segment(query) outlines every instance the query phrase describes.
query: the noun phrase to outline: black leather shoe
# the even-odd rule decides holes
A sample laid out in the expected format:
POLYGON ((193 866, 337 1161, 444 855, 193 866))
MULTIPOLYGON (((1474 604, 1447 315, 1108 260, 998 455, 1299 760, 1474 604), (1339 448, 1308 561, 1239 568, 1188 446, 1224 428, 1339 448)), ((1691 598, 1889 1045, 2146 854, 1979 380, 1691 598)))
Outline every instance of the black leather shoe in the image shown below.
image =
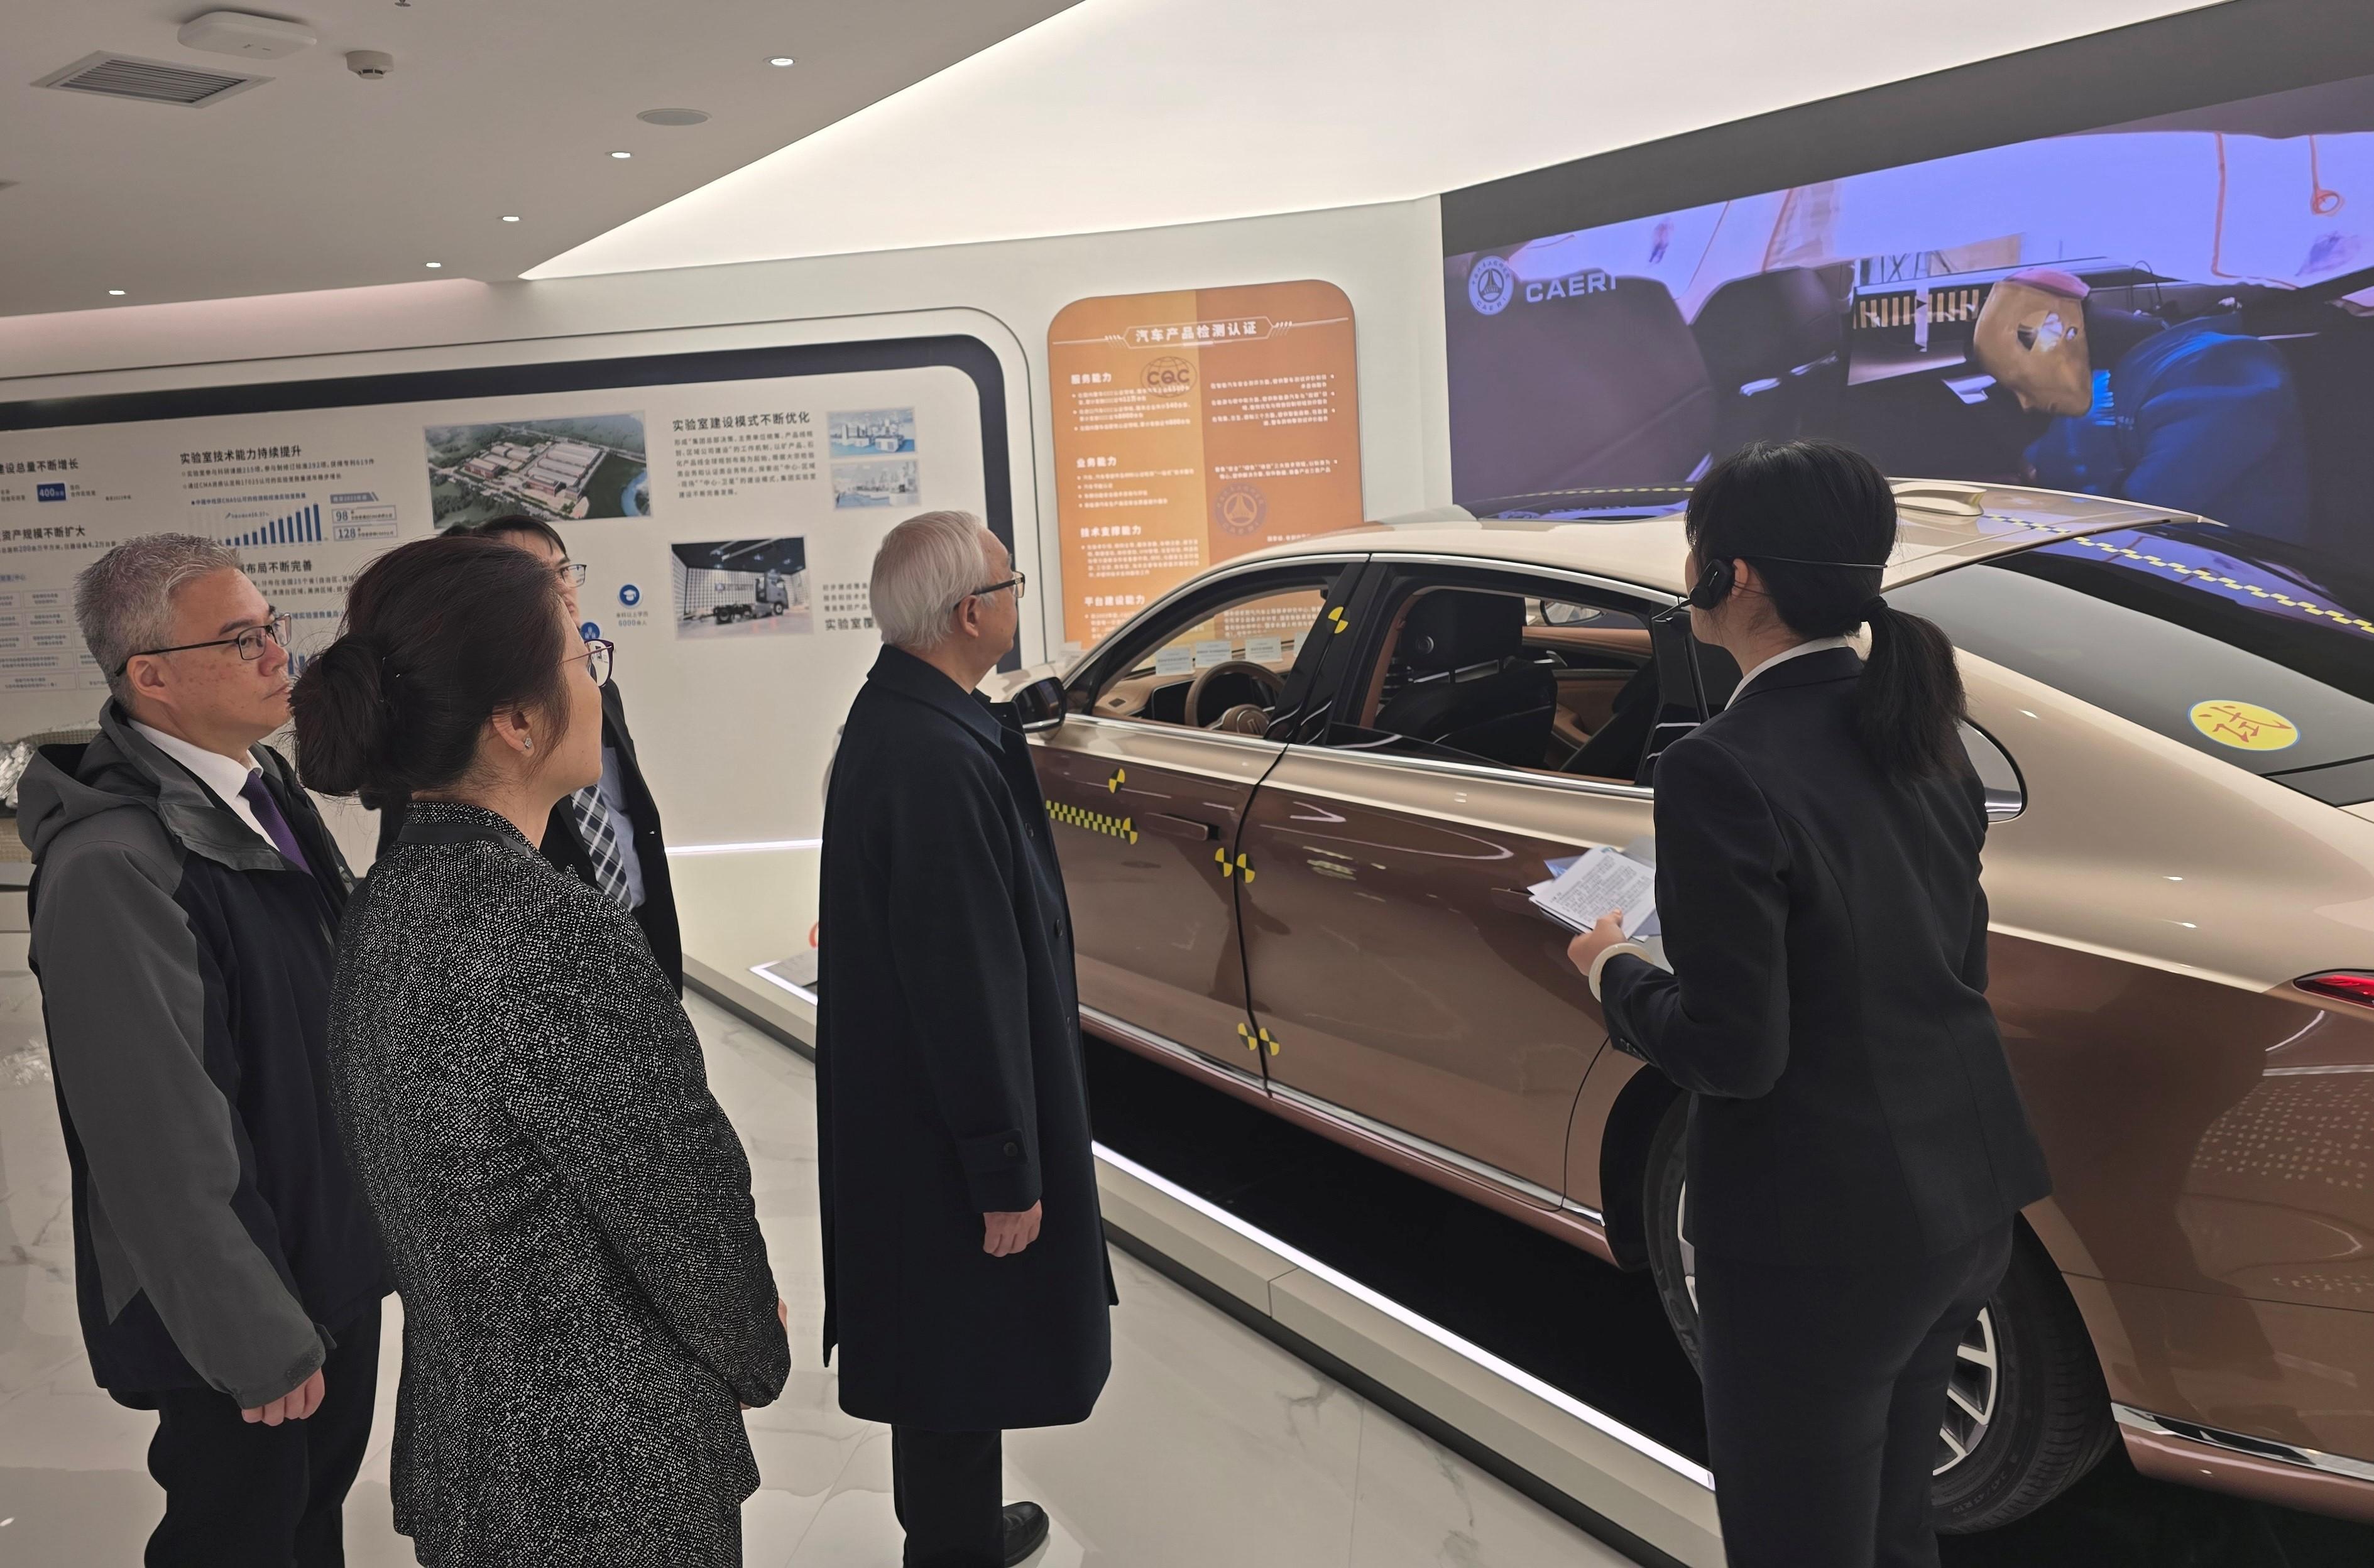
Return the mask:
POLYGON ((1017 1568, 1047 1543, 1050 1533, 1050 1520, 1043 1508, 1031 1501, 1006 1504, 1004 1509, 1005 1568, 1017 1568))

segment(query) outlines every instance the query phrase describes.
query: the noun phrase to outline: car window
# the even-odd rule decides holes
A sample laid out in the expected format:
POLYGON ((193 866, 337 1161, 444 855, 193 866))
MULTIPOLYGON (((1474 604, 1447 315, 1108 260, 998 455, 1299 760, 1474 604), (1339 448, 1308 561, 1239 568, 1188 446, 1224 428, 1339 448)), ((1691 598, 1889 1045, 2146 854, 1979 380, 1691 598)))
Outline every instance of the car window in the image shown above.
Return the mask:
POLYGON ((1100 665, 1090 708, 1099 716, 1262 734, 1323 612, 1336 571, 1333 568, 1305 583, 1267 577, 1233 597, 1197 596, 1181 606, 1178 615, 1124 630, 1115 656, 1100 665))
POLYGON ((1501 579, 1415 584, 1395 603, 1378 653, 1357 679, 1331 744, 1626 783, 1636 782, 1657 714, 1659 695, 1649 626, 1638 614, 1501 579))
POLYGON ((2374 795, 2374 769, 2341 766, 2374 755, 2374 587, 2364 575, 2321 553, 2189 521, 2077 537, 1956 569, 1891 591, 1891 603, 1936 621, 1958 646, 2232 765, 2341 804, 2374 795))

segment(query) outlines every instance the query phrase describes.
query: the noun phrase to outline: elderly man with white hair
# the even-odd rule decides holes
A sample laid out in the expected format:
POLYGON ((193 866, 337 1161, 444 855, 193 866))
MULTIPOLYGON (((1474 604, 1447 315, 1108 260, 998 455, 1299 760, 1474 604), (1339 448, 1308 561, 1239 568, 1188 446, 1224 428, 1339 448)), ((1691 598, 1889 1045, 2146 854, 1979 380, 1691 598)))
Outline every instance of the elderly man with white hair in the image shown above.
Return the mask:
POLYGON ((993 1568, 1022 1562, 1047 1539, 1047 1517, 1034 1503, 1001 1506, 1001 1431, 1077 1422, 1088 1417, 1110 1371, 1111 1281, 1098 1204, 1085 1087, 1069 910, 1031 758, 1015 720, 974 691, 1014 646, 1025 581, 1004 544, 965 512, 919 514, 891 531, 874 563, 870 600, 886 645, 851 710, 828 790, 822 864, 817 1077, 828 1357, 838 1341, 842 1409, 894 1426, 894 1501, 907 1534, 906 1568, 993 1568))

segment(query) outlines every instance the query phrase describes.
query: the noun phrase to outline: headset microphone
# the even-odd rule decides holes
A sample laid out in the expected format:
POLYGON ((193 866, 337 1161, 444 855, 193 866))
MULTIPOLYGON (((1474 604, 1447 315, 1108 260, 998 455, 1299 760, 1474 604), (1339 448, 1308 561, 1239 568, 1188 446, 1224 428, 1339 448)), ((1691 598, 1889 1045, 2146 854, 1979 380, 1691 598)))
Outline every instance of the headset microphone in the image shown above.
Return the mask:
MULTIPOLYGON (((1733 558, 1718 557, 1706 564, 1698 581, 1686 594, 1686 602, 1695 607, 1711 610, 1718 607, 1729 597, 1734 584, 1735 573, 1733 558)), ((1865 563, 1790 557, 1758 552, 1743 556, 1745 559, 1848 569, 1884 570, 1887 563, 1865 563)))

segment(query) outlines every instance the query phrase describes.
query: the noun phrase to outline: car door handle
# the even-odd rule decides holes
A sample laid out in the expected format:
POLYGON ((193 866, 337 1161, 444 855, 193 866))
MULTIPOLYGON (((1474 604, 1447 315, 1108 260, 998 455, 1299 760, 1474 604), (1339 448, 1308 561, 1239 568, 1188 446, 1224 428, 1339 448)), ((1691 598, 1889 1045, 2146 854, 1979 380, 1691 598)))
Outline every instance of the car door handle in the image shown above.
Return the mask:
POLYGON ((1215 829, 1209 824, 1161 813, 1150 813, 1137 821, 1146 831, 1194 842, 1208 840, 1214 836, 1215 829))

